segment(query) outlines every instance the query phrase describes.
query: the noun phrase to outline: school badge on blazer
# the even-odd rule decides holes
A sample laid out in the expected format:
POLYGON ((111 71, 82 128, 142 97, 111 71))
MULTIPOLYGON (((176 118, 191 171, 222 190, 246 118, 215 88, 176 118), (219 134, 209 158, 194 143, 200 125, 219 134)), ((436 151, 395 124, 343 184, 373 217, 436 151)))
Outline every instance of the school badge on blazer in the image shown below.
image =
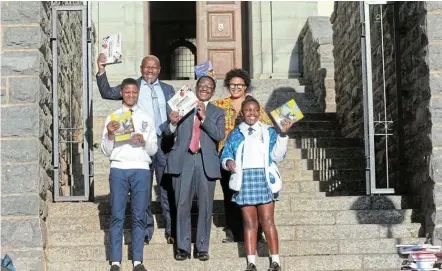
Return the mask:
POLYGON ((147 132, 148 122, 146 121, 142 121, 141 128, 141 132, 147 132))

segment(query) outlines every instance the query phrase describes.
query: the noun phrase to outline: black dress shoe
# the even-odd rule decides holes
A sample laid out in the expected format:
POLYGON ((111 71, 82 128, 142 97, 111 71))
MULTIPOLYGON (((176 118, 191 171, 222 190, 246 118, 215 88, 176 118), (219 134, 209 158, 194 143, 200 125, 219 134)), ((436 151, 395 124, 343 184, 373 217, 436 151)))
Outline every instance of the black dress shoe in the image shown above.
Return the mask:
POLYGON ((257 242, 266 242, 265 238, 264 238, 263 234, 259 234, 257 237, 257 242))
POLYGON ((209 256, 208 252, 197 252, 196 257, 201 261, 205 261, 209 260, 210 256, 209 256))
POLYGON ((222 241, 222 243, 231 243, 235 242, 235 239, 233 234, 232 233, 228 234, 230 233, 226 234, 226 239, 225 237, 222 241))
POLYGON ((111 265, 110 271, 120 271, 120 267, 117 265, 111 265))
POLYGON ((175 242, 175 240, 170 234, 166 234, 165 237, 168 245, 169 244, 174 244, 175 242))
POLYGON ((272 262, 269 267, 268 271, 279 271, 281 270, 280 265, 276 262, 272 262))
POLYGON ((176 253, 175 258, 176 260, 181 261, 188 259, 190 259, 190 253, 184 250, 180 249, 178 249, 176 253))
POLYGON ((133 271, 146 271, 146 270, 143 264, 139 264, 133 268, 133 271))
POLYGON ((251 263, 250 262, 247 266, 246 270, 244 271, 257 271, 255 264, 251 263))

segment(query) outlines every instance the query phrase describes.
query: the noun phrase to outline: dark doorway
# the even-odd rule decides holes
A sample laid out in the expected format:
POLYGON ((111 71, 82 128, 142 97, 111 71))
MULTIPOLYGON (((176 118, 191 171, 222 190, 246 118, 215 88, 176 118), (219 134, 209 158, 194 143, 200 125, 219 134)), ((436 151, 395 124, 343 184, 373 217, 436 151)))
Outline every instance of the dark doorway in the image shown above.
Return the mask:
POLYGON ((150 11, 150 39, 151 53, 159 58, 161 62, 161 79, 166 80, 183 80, 194 79, 194 66, 196 62, 196 2, 192 1, 149 1, 150 11))

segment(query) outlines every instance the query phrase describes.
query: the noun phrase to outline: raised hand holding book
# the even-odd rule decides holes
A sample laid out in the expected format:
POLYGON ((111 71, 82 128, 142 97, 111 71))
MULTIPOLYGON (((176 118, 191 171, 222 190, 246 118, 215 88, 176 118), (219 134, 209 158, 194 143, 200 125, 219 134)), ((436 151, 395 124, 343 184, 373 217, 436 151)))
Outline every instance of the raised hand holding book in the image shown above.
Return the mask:
POLYGON ((107 36, 103 38, 102 48, 101 53, 105 55, 107 61, 102 64, 104 65, 121 63, 123 62, 122 47, 122 35, 123 34, 119 33, 118 34, 107 36))
POLYGON ((192 110, 195 108, 198 102, 198 99, 191 89, 186 85, 184 85, 181 89, 177 91, 173 97, 168 101, 168 104, 172 110, 173 111, 178 112, 178 113, 181 117, 186 115, 192 110))
POLYGON ((302 119, 304 116, 296 103, 297 102, 293 99, 286 103, 281 106, 270 112, 270 114, 275 121, 278 126, 281 130, 284 130, 284 126, 289 125, 291 126, 296 122, 302 119))
POLYGON ((194 69, 195 74, 197 78, 198 79, 202 77, 203 76, 209 76, 213 78, 216 82, 216 79, 214 71, 212 64, 210 60, 209 60, 195 66, 194 69))

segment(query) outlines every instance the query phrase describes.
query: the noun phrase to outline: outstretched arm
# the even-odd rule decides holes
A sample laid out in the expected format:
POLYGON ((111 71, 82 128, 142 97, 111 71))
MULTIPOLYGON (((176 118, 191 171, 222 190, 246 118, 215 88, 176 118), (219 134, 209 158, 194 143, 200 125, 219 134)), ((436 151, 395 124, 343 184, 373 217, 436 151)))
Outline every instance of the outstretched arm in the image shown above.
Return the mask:
POLYGON ((118 100, 122 99, 121 94, 121 85, 119 85, 115 87, 110 87, 106 74, 106 72, 104 72, 104 73, 96 75, 97 83, 101 96, 103 99, 112 100, 118 100))

